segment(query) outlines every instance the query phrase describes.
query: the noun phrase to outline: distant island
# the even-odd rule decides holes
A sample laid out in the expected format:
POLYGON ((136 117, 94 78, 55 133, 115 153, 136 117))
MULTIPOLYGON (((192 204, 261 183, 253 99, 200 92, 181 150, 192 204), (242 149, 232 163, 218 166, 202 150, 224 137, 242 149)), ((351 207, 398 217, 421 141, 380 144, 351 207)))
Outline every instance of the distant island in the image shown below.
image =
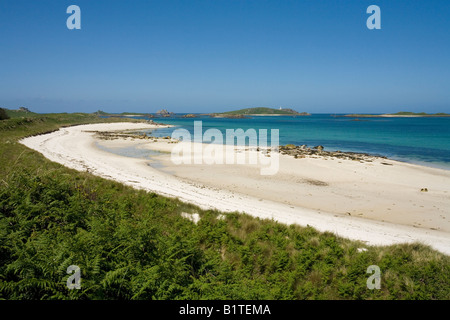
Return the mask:
POLYGON ((177 114, 173 112, 170 112, 165 109, 161 109, 155 113, 145 113, 131 112, 113 113, 109 113, 99 110, 93 113, 98 116, 109 117, 135 117, 140 116, 152 118, 163 118, 172 117, 191 118, 195 118, 199 116, 209 116, 215 118, 247 118, 250 116, 309 116, 312 114, 305 112, 301 113, 289 108, 278 108, 280 109, 261 107, 255 108, 249 108, 232 111, 225 112, 221 113, 205 113, 195 114, 191 113, 185 114, 177 114))
POLYGON ((409 112, 396 112, 398 113, 388 114, 348 114, 343 116, 348 117, 356 117, 360 118, 369 117, 450 117, 450 114, 444 113, 440 113, 430 114, 423 112, 419 113, 409 112))
POLYGON ((292 109, 288 108, 283 109, 283 108, 276 109, 272 108, 260 107, 254 108, 248 108, 220 113, 209 114, 213 117, 239 118, 245 118, 248 116, 308 116, 312 114, 305 112, 300 113, 292 109))
POLYGON ((151 113, 127 112, 117 113, 110 113, 99 110, 93 113, 94 115, 113 118, 116 117, 116 118, 133 117, 145 117, 149 118, 160 117, 169 117, 175 114, 172 112, 168 112, 167 110, 163 109, 153 114, 151 113))

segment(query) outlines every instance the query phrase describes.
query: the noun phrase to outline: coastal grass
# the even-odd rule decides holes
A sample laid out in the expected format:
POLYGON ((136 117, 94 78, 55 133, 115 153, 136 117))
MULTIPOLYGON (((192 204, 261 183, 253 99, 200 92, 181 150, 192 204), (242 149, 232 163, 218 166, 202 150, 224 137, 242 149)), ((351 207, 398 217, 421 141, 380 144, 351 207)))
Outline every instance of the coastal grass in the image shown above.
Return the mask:
POLYGON ((17 142, 21 138, 55 130, 62 126, 98 122, 125 121, 127 119, 107 119, 85 114, 53 114, 0 120, 0 299, 296 299, 450 299, 450 257, 418 243, 376 247, 338 237, 330 232, 321 233, 311 227, 289 226, 239 213, 223 213, 213 210, 202 210, 193 205, 133 188, 83 172, 79 172, 50 161, 38 153, 17 142), (66 283, 69 276, 66 271, 71 264, 81 268, 81 290, 67 290, 66 283), (370 265, 378 265, 381 271, 381 289, 368 290, 366 282, 370 274, 365 272, 370 265), (195 223, 181 216, 183 212, 200 214, 200 221, 195 223))

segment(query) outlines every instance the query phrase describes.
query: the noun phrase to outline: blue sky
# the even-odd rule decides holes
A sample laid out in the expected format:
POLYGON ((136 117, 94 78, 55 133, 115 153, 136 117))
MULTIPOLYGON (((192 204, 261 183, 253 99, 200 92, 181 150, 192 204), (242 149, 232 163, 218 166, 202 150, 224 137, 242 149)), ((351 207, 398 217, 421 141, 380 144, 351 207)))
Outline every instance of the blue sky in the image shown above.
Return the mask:
POLYGON ((25 106, 36 112, 92 112, 100 109, 110 112, 155 112, 163 107, 175 112, 218 112, 247 107, 288 107, 313 113, 337 113, 358 112, 377 113, 403 111, 450 112, 450 1, 446 0, 369 0, 201 0, 161 0, 156 1, 94 0, 48 1, 0 0, 0 106, 12 109, 25 106), (81 30, 68 30, 66 9, 71 3, 81 7, 81 30), (368 30, 366 8, 373 3, 381 8, 381 30, 368 30))

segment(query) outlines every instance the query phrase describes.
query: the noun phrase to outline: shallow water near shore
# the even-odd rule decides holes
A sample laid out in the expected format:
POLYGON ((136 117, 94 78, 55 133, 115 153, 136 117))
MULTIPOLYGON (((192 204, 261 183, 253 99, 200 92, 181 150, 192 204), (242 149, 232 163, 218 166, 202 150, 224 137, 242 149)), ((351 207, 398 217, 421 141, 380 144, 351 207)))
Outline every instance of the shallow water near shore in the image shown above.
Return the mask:
POLYGON ((163 154, 162 152, 148 149, 144 148, 140 148, 136 146, 118 147, 111 148, 105 146, 98 142, 95 143, 96 147, 103 151, 104 151, 119 155, 129 157, 141 159, 145 159, 150 161, 148 165, 156 169, 161 169, 165 167, 161 162, 154 158, 155 156, 159 156, 163 154))
MULTIPOLYGON (((357 119, 328 114, 314 114, 310 116, 297 117, 281 116, 267 116, 261 117, 255 116, 243 119, 212 118, 208 116, 199 116, 195 118, 183 118, 179 117, 167 118, 155 118, 154 121, 176 126, 175 127, 152 130, 148 135, 157 136, 170 136, 173 131, 179 127, 186 129, 193 135, 194 129, 194 121, 202 121, 203 132, 208 129, 213 128, 219 129, 225 137, 226 129, 279 129, 279 145, 291 144, 312 146, 322 145, 328 151, 354 152, 385 156, 391 159, 438 168, 450 170, 450 118, 441 117, 389 118, 371 118, 357 119)), ((270 131, 268 137, 270 144, 270 131)))

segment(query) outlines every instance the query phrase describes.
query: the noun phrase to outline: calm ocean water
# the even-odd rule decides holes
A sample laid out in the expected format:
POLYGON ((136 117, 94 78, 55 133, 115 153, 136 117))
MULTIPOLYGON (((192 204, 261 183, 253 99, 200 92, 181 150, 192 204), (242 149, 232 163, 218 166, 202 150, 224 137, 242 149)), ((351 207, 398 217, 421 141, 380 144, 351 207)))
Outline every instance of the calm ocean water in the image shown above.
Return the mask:
POLYGON ((200 116, 196 118, 160 118, 152 119, 159 122, 178 126, 173 128, 155 130, 151 135, 158 136, 165 136, 170 135, 174 129, 181 127, 187 129, 193 134, 194 121, 202 121, 203 130, 214 128, 220 129, 225 136, 225 129, 279 129, 280 145, 289 144, 305 144, 311 147, 322 144, 328 152, 338 150, 345 151, 360 152, 386 156, 392 159, 447 169, 450 170, 450 117, 432 118, 360 118, 361 121, 356 121, 352 118, 343 117, 327 114, 315 114, 310 116, 301 117, 269 116, 256 116, 246 119, 211 118, 207 116, 200 116))

